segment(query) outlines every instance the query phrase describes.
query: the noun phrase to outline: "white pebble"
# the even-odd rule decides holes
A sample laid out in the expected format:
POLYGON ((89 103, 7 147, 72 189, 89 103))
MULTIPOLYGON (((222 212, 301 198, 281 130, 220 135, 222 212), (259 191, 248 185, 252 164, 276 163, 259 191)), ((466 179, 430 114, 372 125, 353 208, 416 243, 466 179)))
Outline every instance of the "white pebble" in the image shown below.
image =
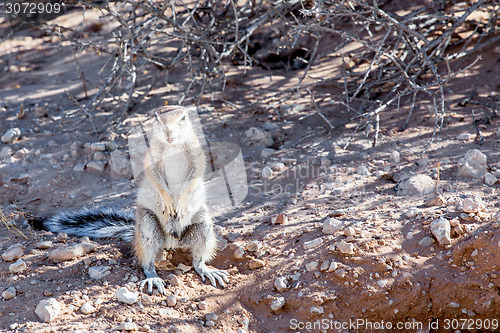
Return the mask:
POLYGON ((94 267, 89 267, 89 271, 88 272, 91 279, 100 279, 110 274, 110 271, 111 267, 107 266, 92 266, 94 267))
POLYGON ((119 288, 115 295, 120 302, 125 303, 130 305, 136 303, 137 301, 138 295, 135 293, 130 291, 126 288, 124 287, 120 287, 122 288, 119 288))
POLYGON ((284 297, 278 297, 272 301, 270 306, 271 308, 271 310, 276 311, 280 309, 284 306, 285 302, 286 302, 284 297))
POLYGON ((6 131, 1 138, 1 141, 4 143, 11 143, 15 141, 20 137, 21 133, 20 129, 18 128, 13 128, 6 131))
POLYGON ((355 252, 355 248, 354 244, 345 242, 346 241, 341 241, 336 244, 337 249, 342 253, 347 254, 352 254, 355 252))
POLYGON ((177 304, 177 297, 174 295, 170 295, 168 296, 167 297, 167 301, 166 299, 168 306, 173 307, 177 304))
POLYGON ((318 269, 319 265, 320 264, 316 261, 312 261, 314 262, 310 262, 305 265, 307 271, 316 271, 318 269))
POLYGON ((288 288, 287 283, 287 281, 285 277, 277 277, 274 283, 275 288, 280 292, 281 292, 287 289, 288 288))
POLYGON ((253 240, 253 241, 248 242, 246 246, 246 250, 250 252, 255 252, 259 251, 262 247, 262 243, 261 242, 257 240, 253 240))
POLYGON ((322 244, 323 242, 323 238, 320 237, 313 240, 309 241, 303 243, 303 248, 306 250, 314 248, 322 244))
POLYGON ((323 227, 322 232, 325 234, 332 234, 336 232, 338 230, 344 227, 344 222, 335 218, 327 218, 323 223, 323 227))
POLYGON ((9 266, 9 271, 12 273, 18 273, 22 272, 27 269, 27 265, 25 261, 21 259, 19 259, 19 260, 9 266))
POLYGON ((273 171, 270 167, 266 166, 262 169, 262 170, 261 174, 264 179, 268 179, 272 177, 273 173, 273 171))
POLYGON ((244 258, 245 253, 245 249, 241 246, 238 246, 235 250, 233 254, 233 255, 236 259, 240 259, 244 258))
POLYGON ((3 260, 8 261, 12 261, 20 259, 23 256, 25 248, 23 245, 19 244, 15 244, 11 246, 2 254, 2 256, 3 260))
POLYGON ((96 311, 95 307, 89 302, 85 302, 80 308, 80 311, 84 314, 90 314, 96 311))
POLYGON ((39 318, 42 322, 50 322, 54 320, 58 316, 62 309, 62 308, 58 301, 54 298, 50 298, 50 299, 41 300, 38 304, 35 310, 35 312, 39 318))
POLYGON ((15 298, 17 292, 15 288, 13 287, 9 287, 9 288, 2 292, 2 298, 5 300, 9 300, 15 298))

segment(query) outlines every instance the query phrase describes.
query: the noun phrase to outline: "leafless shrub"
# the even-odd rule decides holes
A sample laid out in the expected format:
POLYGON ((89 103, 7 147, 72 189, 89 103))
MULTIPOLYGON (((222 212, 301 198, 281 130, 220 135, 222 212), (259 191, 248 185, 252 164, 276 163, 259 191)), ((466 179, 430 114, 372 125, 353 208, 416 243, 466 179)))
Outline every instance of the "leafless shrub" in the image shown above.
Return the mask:
POLYGON ((126 112, 148 94, 160 76, 176 66, 187 66, 190 78, 188 86, 179 102, 204 94, 224 89, 226 68, 229 60, 247 66, 266 66, 255 50, 257 32, 272 28, 283 33, 271 50, 277 54, 284 49, 293 50, 299 47, 302 51, 290 56, 285 67, 298 69, 299 84, 293 89, 277 91, 275 97, 279 102, 296 93, 310 93, 315 103, 314 113, 324 118, 328 131, 335 127, 318 109, 312 91, 316 86, 335 81, 344 87, 342 94, 322 96, 338 103, 353 114, 352 120, 359 120, 358 129, 370 123, 374 128, 373 145, 377 144, 381 114, 390 107, 399 109, 402 101, 411 104, 405 123, 400 130, 404 130, 418 101, 425 97, 435 118, 434 136, 441 126, 445 115, 445 84, 473 64, 460 61, 500 39, 498 17, 500 2, 493 0, 480 0, 473 2, 433 1, 397 13, 384 8, 390 8, 394 1, 328 0, 306 1, 227 1, 213 0, 184 2, 180 1, 125 1, 78 2, 86 8, 101 11, 104 19, 114 22, 116 27, 110 32, 96 33, 85 39, 69 29, 48 22, 41 27, 48 32, 70 41, 80 49, 88 48, 100 53, 107 53, 112 66, 100 89, 81 109, 87 117, 92 118, 92 111, 112 89, 119 87, 125 93, 122 102, 122 113, 126 112), (321 55, 317 52, 323 41, 334 36, 340 37, 342 42, 326 52, 340 54, 344 62, 344 69, 340 75, 312 80, 304 80, 313 66, 321 66, 321 55), (348 54, 342 53, 343 47, 356 42, 360 47, 348 54), (148 89, 136 90, 138 79, 149 82, 148 89), (166 46, 176 47, 177 52, 164 52, 166 46), (300 43, 306 38, 312 42, 305 46, 300 43), (482 12, 487 19, 477 19, 482 12), (143 74, 145 68, 154 69, 143 74))

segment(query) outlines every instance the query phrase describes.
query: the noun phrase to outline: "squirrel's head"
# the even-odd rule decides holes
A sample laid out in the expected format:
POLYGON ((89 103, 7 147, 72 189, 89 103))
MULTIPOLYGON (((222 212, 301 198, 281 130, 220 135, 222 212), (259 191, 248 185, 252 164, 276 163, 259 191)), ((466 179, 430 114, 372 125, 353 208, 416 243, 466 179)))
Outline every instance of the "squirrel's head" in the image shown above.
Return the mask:
POLYGON ((165 139, 168 144, 180 144, 192 138, 192 133, 193 129, 189 117, 187 109, 181 106, 164 106, 156 110, 155 113, 156 120, 162 132, 165 136, 165 139))

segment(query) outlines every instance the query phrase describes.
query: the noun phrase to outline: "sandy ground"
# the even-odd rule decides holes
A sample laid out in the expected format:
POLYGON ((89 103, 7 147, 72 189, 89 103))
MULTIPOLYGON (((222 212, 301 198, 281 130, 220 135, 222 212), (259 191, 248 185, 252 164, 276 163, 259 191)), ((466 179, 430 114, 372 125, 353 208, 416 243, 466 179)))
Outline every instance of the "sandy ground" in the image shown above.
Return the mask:
MULTIPOLYGON (((108 165, 113 150, 127 152, 127 135, 134 126, 153 115, 152 109, 166 101, 174 105, 188 82, 182 71, 171 72, 167 84, 160 82, 145 100, 120 121, 120 113, 102 106, 93 115, 98 134, 65 93, 65 89, 86 102, 74 57, 87 78, 89 95, 99 89, 99 69, 108 60, 88 52, 74 54, 74 50, 34 31, 25 31, 4 42, 0 54, 0 114, 0 134, 17 127, 22 131, 19 140, 0 147, 12 149, 0 161, 0 188, 3 217, 0 226, 0 253, 5 253, 13 244, 22 244, 25 269, 15 274, 8 269, 13 262, 0 260, 0 293, 14 286, 16 293, 13 299, 0 299, 0 332, 107 332, 126 327, 146 332, 201 332, 360 332, 394 328, 411 332, 492 331, 500 319, 500 249, 499 184, 485 185, 484 180, 458 176, 459 161, 470 149, 477 149, 487 156, 487 171, 500 177, 500 124, 495 117, 481 127, 484 143, 476 143, 471 110, 481 118, 489 117, 491 108, 458 105, 475 88, 478 100, 496 106, 500 101, 498 81, 500 69, 493 45, 482 53, 482 60, 447 85, 445 126, 423 157, 421 153, 433 132, 434 118, 423 106, 413 113, 407 131, 398 131, 406 117, 409 105, 382 114, 379 144, 373 149, 371 137, 357 132, 350 146, 344 149, 357 123, 347 121, 350 115, 326 104, 320 110, 336 127, 331 134, 320 134, 325 124, 317 115, 298 120, 313 110, 310 96, 297 96, 277 103, 273 109, 266 107, 277 100, 275 93, 295 86, 297 74, 283 70, 250 69, 245 75, 241 67, 228 63, 228 85, 213 101, 207 96, 199 113, 205 136, 213 141, 231 142, 242 148, 250 194, 238 206, 224 212, 213 211, 221 248, 211 265, 231 272, 230 284, 222 290, 203 282, 192 269, 183 273, 178 264, 191 265, 190 253, 166 252, 157 264, 158 274, 169 282, 166 295, 176 295, 175 306, 157 292, 149 295, 137 287, 143 275, 130 253, 128 244, 115 240, 91 240, 96 246, 95 251, 58 264, 47 257, 52 250, 85 240, 28 229, 26 214, 48 215, 56 211, 98 205, 133 210, 136 185, 132 174, 116 175, 108 165), (432 195, 398 196, 394 192, 396 176, 404 170, 439 178, 439 191, 444 199, 431 207, 425 203, 432 195), (431 222, 442 217, 460 226, 451 233, 451 245, 439 245, 430 230, 431 222), (39 301, 54 297, 63 309, 51 323, 42 323, 34 312, 39 301), (276 149, 267 155, 263 145, 244 134, 251 128, 269 129, 276 149), (138 302, 130 306, 118 301, 114 293, 123 286, 138 293, 138 302), (463 201, 474 195, 482 199, 484 206, 478 213, 463 213, 463 201), (330 235, 323 232, 323 223, 331 217, 341 221, 341 227, 330 235), (108 266, 109 274, 97 279, 89 278, 89 268, 108 266), (104 171, 90 170, 89 161, 103 160, 104 171), (261 172, 266 165, 275 169, 271 178, 264 179, 261 172), (105 151, 96 151, 90 144, 101 142, 107 144, 105 151), (287 217, 285 224, 271 223, 279 213, 287 217), (80 306, 89 302, 95 309, 84 315, 80 306), (274 283, 280 276, 285 289, 278 291, 274 283), (469 140, 457 140, 457 134, 472 133, 469 140), (348 253, 340 252, 338 244, 350 244, 348 253), (245 251, 238 259, 233 253, 242 246, 245 251), (416 217, 406 213, 412 208, 419 208, 416 217), (400 159, 392 158, 394 150, 400 153, 400 159), (309 133, 314 135, 295 144, 309 133), (24 117, 18 117, 22 105, 24 117), (172 273, 180 283, 172 282, 172 273)), ((308 76, 333 75, 342 61, 325 50, 308 76)))

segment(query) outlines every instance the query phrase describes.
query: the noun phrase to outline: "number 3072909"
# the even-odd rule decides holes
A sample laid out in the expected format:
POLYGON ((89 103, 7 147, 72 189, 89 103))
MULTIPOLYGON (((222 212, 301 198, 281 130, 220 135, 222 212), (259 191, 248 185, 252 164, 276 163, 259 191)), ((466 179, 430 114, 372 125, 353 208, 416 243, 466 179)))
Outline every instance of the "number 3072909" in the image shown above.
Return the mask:
POLYGON ((6 13, 9 14, 19 15, 20 14, 45 14, 45 13, 49 14, 53 13, 57 14, 60 13, 63 5, 57 3, 51 4, 53 3, 45 3, 23 2, 16 2, 14 3, 8 2, 5 3, 6 13))

